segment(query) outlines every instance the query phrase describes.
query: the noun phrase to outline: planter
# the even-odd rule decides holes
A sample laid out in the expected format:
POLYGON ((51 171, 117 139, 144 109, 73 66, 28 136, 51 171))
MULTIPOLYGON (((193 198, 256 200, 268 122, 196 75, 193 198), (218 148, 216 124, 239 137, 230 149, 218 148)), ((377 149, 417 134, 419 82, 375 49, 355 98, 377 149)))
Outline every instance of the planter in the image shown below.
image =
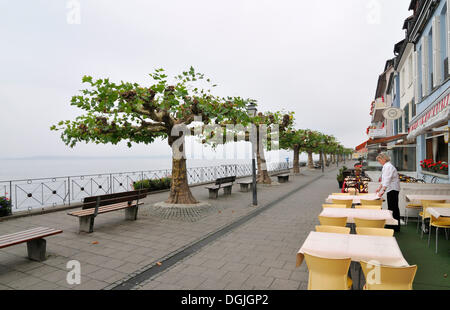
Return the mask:
POLYGON ((8 216, 12 214, 11 209, 11 202, 8 198, 4 197, 0 197, 0 217, 3 217, 8 216))
POLYGON ((342 189, 343 185, 343 181, 338 181, 339 187, 339 189, 342 189))

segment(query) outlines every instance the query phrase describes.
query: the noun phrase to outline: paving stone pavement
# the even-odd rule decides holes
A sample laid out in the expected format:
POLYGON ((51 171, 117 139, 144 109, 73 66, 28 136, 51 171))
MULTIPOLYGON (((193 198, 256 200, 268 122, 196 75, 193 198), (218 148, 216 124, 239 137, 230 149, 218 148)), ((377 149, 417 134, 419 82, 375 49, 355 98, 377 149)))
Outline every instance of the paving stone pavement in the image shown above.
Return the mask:
POLYGON ((296 269, 296 254, 309 233, 319 224, 318 216, 321 211, 324 200, 330 193, 337 190, 335 172, 328 172, 324 177, 288 197, 231 232, 208 245, 198 252, 176 264, 165 272, 161 273, 137 286, 136 289, 144 289, 160 290, 164 289, 185 290, 231 290, 235 289, 244 290, 302 290, 307 289, 308 275, 306 264, 296 269))
MULTIPOLYGON (((94 233, 78 233, 78 219, 67 215, 67 211, 24 217, 0 222, 0 236, 39 226, 45 226, 64 230, 62 234, 46 238, 48 259, 43 262, 34 262, 27 259, 26 243, 0 250, 0 290, 13 289, 85 289, 94 290, 111 288, 134 275, 139 273, 188 245, 254 211, 255 207, 251 206, 251 193, 239 193, 239 185, 235 185, 231 196, 225 198, 221 192, 218 200, 208 200, 208 192, 203 186, 193 187, 192 191, 197 200, 209 202, 218 210, 194 222, 183 222, 155 217, 148 211, 151 204, 167 199, 168 193, 149 195, 140 209, 137 221, 125 221, 123 211, 102 214, 96 218, 94 233), (81 285, 69 285, 66 280, 68 270, 66 264, 71 260, 78 260, 81 265, 81 285)), ((325 177, 278 204, 194 255, 136 288, 151 289, 180 289, 279 288, 304 288, 305 268, 294 270, 291 264, 295 264, 295 254, 306 235, 314 226, 312 218, 316 219, 325 196, 336 189, 335 168, 331 168, 325 177)), ((320 171, 305 171, 299 176, 293 176, 291 182, 272 186, 258 186, 258 199, 261 206, 277 200, 287 193, 312 180, 319 175, 320 171)))

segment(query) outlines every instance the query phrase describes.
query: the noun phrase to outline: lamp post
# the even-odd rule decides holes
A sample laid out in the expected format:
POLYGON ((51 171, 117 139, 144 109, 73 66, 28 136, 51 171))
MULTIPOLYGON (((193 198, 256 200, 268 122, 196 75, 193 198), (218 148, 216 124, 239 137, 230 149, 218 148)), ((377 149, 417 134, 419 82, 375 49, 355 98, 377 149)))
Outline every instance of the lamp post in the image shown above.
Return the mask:
MULTIPOLYGON (((257 192, 256 171, 256 147, 255 143, 252 138, 251 140, 252 146, 252 166, 253 182, 252 186, 253 198, 253 206, 257 206, 257 192)), ((247 111, 249 116, 253 118, 254 117, 255 117, 257 112, 256 105, 253 101, 247 106, 247 111)), ((257 133, 255 132, 256 137, 257 139, 257 133)))

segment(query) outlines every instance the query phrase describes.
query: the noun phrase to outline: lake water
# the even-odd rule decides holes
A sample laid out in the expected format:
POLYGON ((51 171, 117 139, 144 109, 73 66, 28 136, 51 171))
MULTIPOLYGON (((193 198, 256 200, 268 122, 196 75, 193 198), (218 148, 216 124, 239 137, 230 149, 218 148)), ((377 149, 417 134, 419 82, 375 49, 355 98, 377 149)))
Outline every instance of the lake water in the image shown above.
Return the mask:
MULTIPOLYGON (((170 169, 172 164, 172 159, 168 157, 166 158, 129 158, 107 159, 12 159, 0 160, 0 181, 17 180, 39 178, 89 175, 125 172, 130 172, 156 170, 170 169)), ((187 159, 187 167, 202 167, 223 165, 230 164, 250 164, 251 160, 209 160, 187 159)))

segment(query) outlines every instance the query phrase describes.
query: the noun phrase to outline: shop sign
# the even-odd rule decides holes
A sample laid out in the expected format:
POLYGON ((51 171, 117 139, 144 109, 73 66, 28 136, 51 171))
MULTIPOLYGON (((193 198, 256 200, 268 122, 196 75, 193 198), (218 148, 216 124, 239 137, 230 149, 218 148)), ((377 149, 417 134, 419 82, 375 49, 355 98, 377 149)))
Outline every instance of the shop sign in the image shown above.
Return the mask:
POLYGON ((426 125, 431 124, 433 120, 438 119, 442 112, 445 111, 449 104, 450 94, 449 92, 442 100, 441 100, 434 105, 421 117, 414 123, 410 126, 409 131, 410 134, 417 129, 421 127, 425 127, 426 125))
POLYGON ((383 114, 384 118, 388 120, 396 120, 402 117, 403 115, 403 110, 396 108, 389 108, 385 110, 383 114))
POLYGON ((369 137, 371 138, 375 138, 386 137, 387 135, 387 133, 386 128, 382 128, 378 129, 370 129, 369 132, 369 137))

